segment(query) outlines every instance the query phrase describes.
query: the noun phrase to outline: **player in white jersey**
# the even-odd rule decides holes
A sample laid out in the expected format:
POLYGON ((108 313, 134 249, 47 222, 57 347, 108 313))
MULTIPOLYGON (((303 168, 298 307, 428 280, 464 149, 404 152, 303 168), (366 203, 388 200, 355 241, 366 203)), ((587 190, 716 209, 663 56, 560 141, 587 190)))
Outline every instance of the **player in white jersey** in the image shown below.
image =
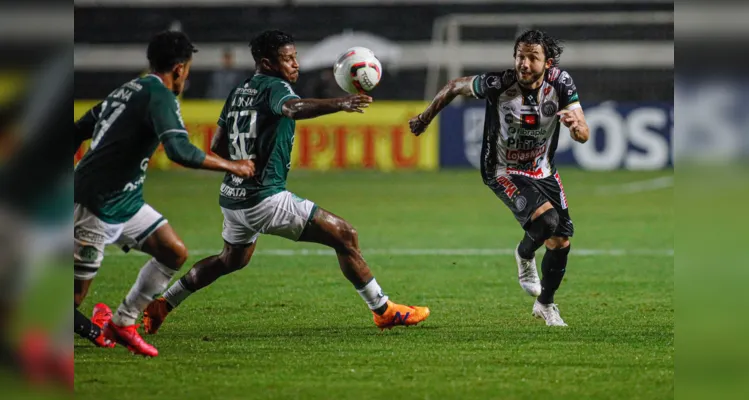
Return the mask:
POLYGON ((573 80, 567 72, 558 68, 562 48, 557 40, 538 30, 530 30, 521 34, 516 40, 514 48, 515 69, 453 79, 438 94, 426 110, 409 121, 411 131, 418 136, 422 133, 437 114, 458 95, 474 97, 487 100, 481 158, 481 172, 484 182, 510 209, 526 232, 515 252, 520 285, 529 294, 537 298, 533 307, 533 315, 544 319, 549 326, 565 326, 553 298, 564 276, 570 247, 569 239, 574 232, 562 183, 554 164, 554 157, 559 137, 560 122, 567 126, 574 140, 583 143, 589 139, 589 131, 573 80), (535 261, 535 251, 545 244, 547 249, 542 262, 543 279, 539 279, 535 261))

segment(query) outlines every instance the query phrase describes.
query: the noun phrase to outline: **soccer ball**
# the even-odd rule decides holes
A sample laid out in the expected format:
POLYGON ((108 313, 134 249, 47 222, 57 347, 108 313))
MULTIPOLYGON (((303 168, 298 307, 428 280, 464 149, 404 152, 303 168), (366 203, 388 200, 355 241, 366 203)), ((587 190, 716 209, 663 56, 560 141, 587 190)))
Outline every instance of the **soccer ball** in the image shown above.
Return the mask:
POLYGON ((345 91, 351 94, 364 93, 373 90, 380 82, 382 70, 381 64, 374 54, 371 50, 363 47, 352 47, 339 56, 334 66, 334 74, 337 84, 345 91))

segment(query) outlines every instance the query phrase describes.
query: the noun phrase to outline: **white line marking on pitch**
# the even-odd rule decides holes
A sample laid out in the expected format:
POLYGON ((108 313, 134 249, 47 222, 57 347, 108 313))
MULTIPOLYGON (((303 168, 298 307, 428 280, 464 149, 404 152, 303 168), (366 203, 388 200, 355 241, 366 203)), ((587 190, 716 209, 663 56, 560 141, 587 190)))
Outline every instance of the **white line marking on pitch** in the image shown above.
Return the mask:
POLYGON ((674 186, 674 176, 664 176, 657 178, 642 181, 638 181, 614 185, 601 186, 596 189, 596 195, 604 195, 627 194, 638 193, 657 190, 667 188, 674 186))
MULTIPOLYGON (((452 256, 480 256, 513 255, 515 250, 510 248, 488 249, 471 248, 463 249, 362 249, 362 255, 423 256, 441 255, 452 256)), ((576 248, 570 253, 575 256, 652 256, 673 257, 674 249, 582 249, 576 248)), ((271 256, 331 256, 335 254, 334 250, 324 249, 258 249, 254 255, 271 256)), ((221 251, 220 247, 215 249, 202 249, 188 250, 189 254, 200 256, 217 254, 221 251)), ((120 256, 136 254, 144 255, 136 250, 128 253, 120 252, 107 252, 106 256, 120 256)))

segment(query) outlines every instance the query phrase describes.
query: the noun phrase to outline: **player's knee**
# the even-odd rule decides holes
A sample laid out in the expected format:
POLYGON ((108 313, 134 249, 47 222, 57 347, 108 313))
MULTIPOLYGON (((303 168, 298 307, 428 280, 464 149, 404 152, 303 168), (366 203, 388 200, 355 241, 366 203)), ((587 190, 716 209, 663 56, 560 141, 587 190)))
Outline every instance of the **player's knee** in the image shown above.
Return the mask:
POLYGON ((552 237, 558 226, 559 222, 559 214, 554 208, 550 208, 540 215, 531 225, 529 232, 534 239, 540 241, 545 241, 552 237))
POLYGON ((179 270, 182 266, 187 260, 188 256, 188 251, 186 246, 181 240, 177 240, 170 245, 163 260, 157 260, 162 263, 168 267, 174 270, 179 270))
POLYGON ((350 224, 345 222, 340 226, 339 231, 339 250, 348 252, 352 252, 358 250, 358 234, 355 228, 350 224))
POLYGON ((555 236, 550 238, 545 241, 545 245, 548 249, 552 250, 556 250, 565 249, 569 248, 570 244, 569 238, 565 236, 555 236))

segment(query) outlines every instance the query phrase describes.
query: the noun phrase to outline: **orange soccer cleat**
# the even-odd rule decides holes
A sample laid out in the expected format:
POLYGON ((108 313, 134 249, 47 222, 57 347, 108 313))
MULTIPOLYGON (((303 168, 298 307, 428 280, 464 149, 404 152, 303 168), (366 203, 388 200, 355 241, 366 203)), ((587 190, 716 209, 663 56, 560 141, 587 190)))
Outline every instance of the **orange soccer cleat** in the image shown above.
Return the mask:
POLYGON ((153 301, 145 308, 143 315, 143 322, 146 334, 156 334, 160 327, 163 323, 169 312, 169 306, 164 298, 159 298, 153 301))
POLYGON ((374 322, 378 328, 382 330, 391 328, 398 325, 408 326, 415 325, 423 321, 429 317, 430 311, 428 307, 406 306, 387 301, 388 307, 384 314, 380 316, 374 313, 374 322))
MULTIPOLYGON (((112 311, 106 304, 102 303, 97 303, 94 307, 91 318, 91 322, 96 325, 100 328, 103 328, 104 324, 110 321, 112 316, 112 311)), ((102 330, 102 334, 99 335, 94 342, 98 347, 111 348, 115 347, 116 343, 110 340, 105 337, 102 330)))
POLYGON ((144 341, 144 340, 137 332, 138 325, 131 325, 120 327, 110 320, 104 325, 103 332, 105 337, 110 340, 121 344, 127 347, 132 353, 151 357, 155 357, 158 355, 158 351, 155 347, 144 341))

